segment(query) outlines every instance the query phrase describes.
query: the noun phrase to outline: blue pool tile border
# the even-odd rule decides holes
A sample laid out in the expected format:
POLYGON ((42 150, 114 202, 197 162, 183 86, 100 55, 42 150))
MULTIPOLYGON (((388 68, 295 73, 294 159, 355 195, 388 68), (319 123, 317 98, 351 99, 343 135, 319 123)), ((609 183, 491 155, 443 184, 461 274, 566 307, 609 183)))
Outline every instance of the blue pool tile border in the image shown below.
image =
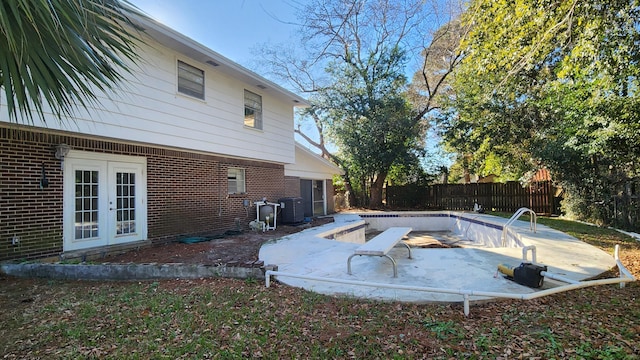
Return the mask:
POLYGON ((425 217, 423 218, 432 217, 446 217, 458 219, 469 222, 492 228, 499 230, 503 230, 503 226, 476 219, 470 218, 456 214, 442 213, 432 213, 410 214, 401 214, 396 213, 392 214, 359 214, 360 217, 364 219, 369 218, 389 218, 412 217, 425 217))
POLYGON ((449 217, 452 215, 448 214, 441 213, 427 214, 400 214, 396 213, 394 214, 357 214, 362 218, 383 218, 406 217, 449 217))
POLYGON ((503 230, 504 227, 501 225, 499 225, 475 219, 470 219, 465 217, 457 216, 456 217, 464 221, 466 221, 484 226, 492 228, 499 230, 503 230))

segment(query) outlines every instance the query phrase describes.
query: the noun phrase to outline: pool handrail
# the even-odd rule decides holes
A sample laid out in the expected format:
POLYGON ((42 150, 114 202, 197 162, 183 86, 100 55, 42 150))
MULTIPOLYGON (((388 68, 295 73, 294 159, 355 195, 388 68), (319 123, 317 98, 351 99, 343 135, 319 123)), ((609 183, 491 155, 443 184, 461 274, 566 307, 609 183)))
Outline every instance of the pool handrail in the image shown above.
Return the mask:
POLYGON ((530 209, 525 207, 521 207, 516 211, 503 227, 502 236, 502 247, 506 247, 507 239, 507 232, 509 227, 521 216, 528 211, 531 215, 530 218, 530 230, 533 230, 534 234, 537 230, 537 216, 534 211, 530 209))

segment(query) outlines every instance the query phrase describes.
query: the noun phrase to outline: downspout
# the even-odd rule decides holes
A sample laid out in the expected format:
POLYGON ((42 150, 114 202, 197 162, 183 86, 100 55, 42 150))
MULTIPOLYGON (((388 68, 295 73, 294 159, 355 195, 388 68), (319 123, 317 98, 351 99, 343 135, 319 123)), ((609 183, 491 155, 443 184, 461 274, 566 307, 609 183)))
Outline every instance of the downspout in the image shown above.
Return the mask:
MULTIPOLYGON (((222 209, 223 203, 222 205, 221 186, 222 188, 221 183, 223 182, 218 181, 218 192, 219 204, 219 208, 218 217, 221 218, 222 216, 222 209)), ((217 178, 219 179, 221 178, 220 173, 220 163, 218 160, 217 165, 217 178)))

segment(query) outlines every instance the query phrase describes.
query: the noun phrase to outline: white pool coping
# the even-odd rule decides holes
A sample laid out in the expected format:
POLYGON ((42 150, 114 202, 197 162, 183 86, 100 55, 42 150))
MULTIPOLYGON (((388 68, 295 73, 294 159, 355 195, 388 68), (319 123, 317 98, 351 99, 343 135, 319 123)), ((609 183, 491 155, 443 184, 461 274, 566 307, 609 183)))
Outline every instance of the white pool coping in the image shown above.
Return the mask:
MULTIPOLYGON (((287 236, 267 243, 260 250, 259 257, 264 263, 277 265, 279 272, 322 278, 339 279, 369 283, 377 283, 491 292, 505 292, 517 294, 527 294, 539 290, 520 285, 497 274, 497 265, 502 263, 515 266, 522 262, 522 247, 500 248, 412 248, 413 260, 406 257, 406 248, 398 247, 390 252, 397 262, 398 277, 394 279, 391 262, 383 257, 355 256, 352 261, 352 275, 347 274, 347 259, 360 244, 333 240, 324 237, 336 230, 357 226, 364 226, 365 222, 355 213, 342 213, 334 215, 335 222, 287 236)), ((524 246, 535 245, 537 254, 537 262, 547 266, 548 271, 576 281, 584 280, 598 275, 616 266, 613 255, 563 233, 539 224, 535 233, 530 228, 529 222, 517 221, 512 226, 524 246)), ((282 276, 277 278, 279 282, 327 295, 340 295, 389 301, 418 302, 458 302, 462 300, 460 295, 382 288, 374 286, 361 286, 295 278, 282 276)), ((504 224, 509 219, 483 214, 471 214, 476 218, 496 224, 504 224)), ((555 280, 545 279, 545 287, 559 285, 555 280)), ((487 297, 476 297, 471 300, 483 300, 487 297)))

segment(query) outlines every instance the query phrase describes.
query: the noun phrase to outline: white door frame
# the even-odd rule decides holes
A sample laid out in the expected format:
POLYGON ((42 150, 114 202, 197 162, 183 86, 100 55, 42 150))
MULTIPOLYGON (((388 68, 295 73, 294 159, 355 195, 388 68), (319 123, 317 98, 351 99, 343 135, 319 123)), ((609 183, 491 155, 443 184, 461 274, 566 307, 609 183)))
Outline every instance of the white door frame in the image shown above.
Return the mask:
POLYGON ((327 207, 326 198, 326 184, 325 180, 316 179, 312 181, 312 192, 313 210, 314 216, 319 215, 326 215, 327 211, 326 212, 327 207), (321 202, 322 204, 322 214, 316 214, 316 210, 315 205, 321 202), (322 199, 318 200, 316 197, 315 186, 320 184, 319 192, 320 192, 322 199))
POLYGON ((65 157, 63 161, 64 178, 63 193, 63 232, 64 236, 63 245, 63 251, 69 251, 125 243, 147 239, 147 199, 146 158, 142 157, 106 154, 71 150, 65 157), (76 170, 91 171, 97 172, 91 182, 98 181, 92 185, 82 185, 85 189, 94 188, 91 199, 83 199, 92 203, 96 210, 90 212, 95 214, 83 215, 89 218, 97 217, 97 222, 85 228, 83 239, 76 239, 76 170), (135 230, 130 233, 118 234, 116 230, 119 225, 121 229, 123 222, 118 223, 117 219, 118 213, 117 208, 118 202, 115 173, 130 173, 134 174, 135 185, 130 186, 131 190, 135 192, 134 200, 130 206, 135 209, 135 230))
POLYGON ((306 201, 311 201, 305 209, 305 216, 307 213, 308 209, 313 216, 327 215, 327 195, 326 180, 305 178, 300 178, 300 196, 306 201), (318 200, 316 197, 315 188, 319 181, 321 184, 321 193, 322 199, 318 200), (322 202, 322 213, 317 213, 315 205, 320 202, 322 202), (310 183, 310 189, 305 189, 303 185, 303 181, 310 183), (309 190, 311 192, 309 194, 305 194, 305 190, 309 190))

